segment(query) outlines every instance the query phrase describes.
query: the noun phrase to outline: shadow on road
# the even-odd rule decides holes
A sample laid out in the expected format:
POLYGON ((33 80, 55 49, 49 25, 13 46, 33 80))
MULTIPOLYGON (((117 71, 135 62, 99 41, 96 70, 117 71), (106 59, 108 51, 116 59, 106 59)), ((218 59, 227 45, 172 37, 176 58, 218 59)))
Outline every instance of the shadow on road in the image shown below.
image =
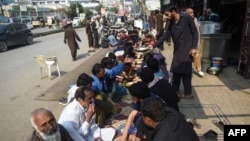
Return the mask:
POLYGON ((79 54, 76 59, 78 59, 76 60, 84 58, 91 55, 89 53, 85 53, 83 54, 79 54))

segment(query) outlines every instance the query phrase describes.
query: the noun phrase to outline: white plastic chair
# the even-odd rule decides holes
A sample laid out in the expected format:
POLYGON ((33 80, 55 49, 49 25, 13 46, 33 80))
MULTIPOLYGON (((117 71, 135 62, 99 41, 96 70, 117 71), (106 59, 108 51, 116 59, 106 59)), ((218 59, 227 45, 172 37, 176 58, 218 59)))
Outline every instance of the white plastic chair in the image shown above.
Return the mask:
POLYGON ((40 67, 41 76, 41 80, 43 78, 43 74, 42 70, 45 69, 46 75, 48 75, 50 81, 51 79, 51 66, 54 66, 52 65, 56 66, 58 73, 59 77, 61 76, 59 67, 58 62, 58 60, 56 56, 50 57, 45 56, 41 55, 37 55, 39 56, 34 57, 38 63, 40 67))

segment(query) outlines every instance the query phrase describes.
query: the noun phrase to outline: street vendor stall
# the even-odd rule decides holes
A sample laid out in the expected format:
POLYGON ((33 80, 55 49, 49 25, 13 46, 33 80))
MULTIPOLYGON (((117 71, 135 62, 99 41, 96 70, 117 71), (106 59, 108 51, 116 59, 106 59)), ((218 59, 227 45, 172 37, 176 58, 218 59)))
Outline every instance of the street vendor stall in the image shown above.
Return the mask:
MULTIPOLYGON (((201 41, 202 53, 202 62, 204 62, 204 60, 210 60, 214 57, 219 57, 223 59, 223 64, 221 64, 225 66, 227 65, 229 45, 229 42, 231 38, 231 34, 229 33, 222 33, 221 30, 223 25, 219 22, 205 21, 201 21, 200 24, 201 41)), ((202 68, 206 70, 208 68, 202 68)))

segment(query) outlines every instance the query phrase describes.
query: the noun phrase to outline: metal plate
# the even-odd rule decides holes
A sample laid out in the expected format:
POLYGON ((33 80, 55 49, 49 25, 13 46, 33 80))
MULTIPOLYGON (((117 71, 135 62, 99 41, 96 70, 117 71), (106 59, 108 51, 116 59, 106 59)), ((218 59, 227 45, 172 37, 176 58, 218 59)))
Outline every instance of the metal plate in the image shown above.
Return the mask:
POLYGON ((210 67, 207 69, 207 73, 215 75, 220 74, 218 73, 222 70, 220 68, 216 67, 210 67))
POLYGON ((145 51, 149 49, 145 47, 138 47, 140 48, 136 48, 136 51, 145 51))

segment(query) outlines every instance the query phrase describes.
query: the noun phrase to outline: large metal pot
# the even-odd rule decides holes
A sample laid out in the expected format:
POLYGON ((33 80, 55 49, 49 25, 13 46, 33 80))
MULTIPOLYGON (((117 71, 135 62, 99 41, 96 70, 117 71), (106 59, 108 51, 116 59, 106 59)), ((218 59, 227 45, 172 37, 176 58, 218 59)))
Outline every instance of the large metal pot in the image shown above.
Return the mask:
POLYGON ((218 22, 206 21, 201 21, 199 22, 200 26, 200 33, 203 34, 208 34, 221 33, 222 23, 218 22))

